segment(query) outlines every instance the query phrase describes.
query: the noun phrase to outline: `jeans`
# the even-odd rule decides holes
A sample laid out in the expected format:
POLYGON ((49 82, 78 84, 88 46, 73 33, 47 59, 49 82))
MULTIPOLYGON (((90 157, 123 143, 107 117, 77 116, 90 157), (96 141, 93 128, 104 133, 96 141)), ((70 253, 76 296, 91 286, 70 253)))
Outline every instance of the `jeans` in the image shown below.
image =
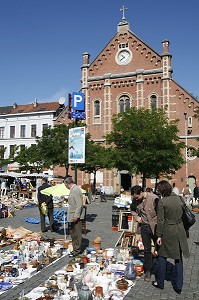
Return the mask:
MULTIPOLYGON (((182 258, 180 259, 175 260, 175 266, 173 269, 172 273, 172 277, 171 281, 174 289, 178 289, 181 290, 183 285, 183 265, 182 258)), ((159 256, 158 259, 158 266, 157 281, 159 287, 164 288, 164 282, 166 274, 167 258, 165 257, 159 256)))
MULTIPOLYGON (((50 229, 53 230, 54 230, 54 222, 53 209, 48 209, 48 216, 50 225, 50 229)), ((46 216, 42 213, 40 208, 39 207, 40 213, 41 229, 43 231, 47 230, 46 229, 46 216)))
POLYGON ((151 240, 153 240, 155 245, 156 240, 154 235, 150 227, 150 225, 142 223, 141 226, 141 234, 142 240, 144 247, 144 267, 145 273, 147 272, 151 272, 152 268, 152 259, 151 244, 151 240))

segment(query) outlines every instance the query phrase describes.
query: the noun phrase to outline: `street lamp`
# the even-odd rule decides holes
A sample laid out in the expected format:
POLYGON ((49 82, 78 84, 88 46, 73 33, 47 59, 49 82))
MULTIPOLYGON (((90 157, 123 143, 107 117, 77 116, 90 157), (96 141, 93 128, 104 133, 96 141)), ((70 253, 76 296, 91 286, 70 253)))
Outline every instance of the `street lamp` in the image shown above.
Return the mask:
POLYGON ((184 112, 185 122, 185 146, 186 144, 185 149, 185 161, 186 175, 186 180, 187 182, 188 174, 188 168, 187 153, 187 112, 184 112))

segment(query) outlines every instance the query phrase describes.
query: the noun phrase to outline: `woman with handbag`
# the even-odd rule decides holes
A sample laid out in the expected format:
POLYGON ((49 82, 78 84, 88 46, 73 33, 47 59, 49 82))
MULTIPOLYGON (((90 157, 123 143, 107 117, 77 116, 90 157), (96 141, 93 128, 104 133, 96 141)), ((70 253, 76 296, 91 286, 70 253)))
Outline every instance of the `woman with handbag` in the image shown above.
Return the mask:
POLYGON ((161 198, 158 204, 157 219, 157 229, 156 233, 158 237, 157 241, 158 251, 158 271, 156 277, 156 281, 152 281, 152 285, 157 288, 163 289, 166 272, 167 258, 174 259, 175 263, 175 267, 173 269, 172 284, 175 292, 180 294, 182 289, 183 283, 183 267, 182 254, 185 258, 189 258, 189 252, 186 234, 182 220, 183 209, 182 206, 182 202, 179 196, 172 192, 172 187, 167 180, 163 180, 158 183, 157 188, 158 191, 161 196, 161 198))

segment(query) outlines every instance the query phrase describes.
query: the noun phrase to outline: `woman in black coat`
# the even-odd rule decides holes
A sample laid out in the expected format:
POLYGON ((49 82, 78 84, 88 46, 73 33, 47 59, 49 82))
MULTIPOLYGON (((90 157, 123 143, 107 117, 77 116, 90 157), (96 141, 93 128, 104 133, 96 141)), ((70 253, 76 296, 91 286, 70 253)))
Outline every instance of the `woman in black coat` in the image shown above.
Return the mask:
POLYGON ((182 221, 182 202, 179 196, 172 192, 172 188, 168 181, 164 180, 158 183, 157 189, 161 196, 162 196, 158 204, 157 219, 157 237, 158 235, 157 244, 159 246, 158 255, 158 272, 156 277, 156 281, 151 284, 156 287, 162 289, 164 288, 164 283, 166 272, 166 268, 167 258, 175 259, 175 269, 174 267, 175 276, 172 282, 173 287, 176 293, 180 294, 182 289, 183 283, 183 270, 182 253, 185 258, 189 257, 189 252, 186 234, 182 221))

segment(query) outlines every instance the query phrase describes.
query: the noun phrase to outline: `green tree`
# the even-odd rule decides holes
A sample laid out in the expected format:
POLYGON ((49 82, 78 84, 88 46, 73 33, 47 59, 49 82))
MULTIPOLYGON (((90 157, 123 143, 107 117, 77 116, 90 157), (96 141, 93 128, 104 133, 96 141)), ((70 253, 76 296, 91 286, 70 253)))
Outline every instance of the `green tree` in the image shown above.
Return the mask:
POLYGON ((60 125, 56 125, 52 128, 46 128, 43 133, 43 137, 38 137, 36 138, 37 144, 40 150, 41 155, 46 164, 50 167, 61 166, 65 167, 66 171, 66 177, 68 174, 68 142, 69 126, 68 126, 64 124, 58 124, 60 125))
POLYGON ((173 173, 181 167, 184 162, 181 149, 186 145, 179 141, 177 123, 178 125, 178 119, 170 122, 163 111, 154 109, 152 110, 138 109, 132 108, 123 113, 113 116, 113 130, 106 137, 107 143, 112 144, 113 146, 115 166, 118 170, 127 170, 131 173, 141 173, 143 178, 143 187, 145 184, 145 178, 157 178, 161 175, 168 175, 173 173))
POLYGON ((14 160, 19 163, 21 167, 21 168, 19 169, 29 171, 27 170, 35 171, 38 173, 46 167, 47 168, 49 168, 51 166, 46 163, 41 154, 41 150, 37 144, 34 144, 29 147, 22 148, 15 157, 15 159, 14 160))
POLYGON ((9 163, 9 159, 5 159, 5 157, 6 147, 0 147, 0 167, 2 167, 9 163))
MULTIPOLYGON (((52 128, 46 128, 43 133, 43 137, 38 137, 36 138, 37 144, 39 148, 41 156, 47 166, 52 167, 58 166, 65 167, 66 171, 66 176, 68 176, 68 171, 69 167, 68 160, 68 143, 69 129, 72 128, 76 127, 75 123, 71 123, 67 125, 63 124, 58 124, 56 125, 52 128)), ((79 126, 85 126, 85 124, 79 122, 79 126)))
POLYGON ((110 169, 113 165, 113 160, 111 160, 111 149, 106 148, 104 144, 94 142, 90 137, 91 137, 89 133, 87 133, 86 137, 85 158, 85 164, 78 164, 77 167, 79 170, 84 171, 87 173, 93 174, 94 175, 93 184, 94 191, 96 187, 96 174, 99 169, 101 169, 105 168, 110 169))

